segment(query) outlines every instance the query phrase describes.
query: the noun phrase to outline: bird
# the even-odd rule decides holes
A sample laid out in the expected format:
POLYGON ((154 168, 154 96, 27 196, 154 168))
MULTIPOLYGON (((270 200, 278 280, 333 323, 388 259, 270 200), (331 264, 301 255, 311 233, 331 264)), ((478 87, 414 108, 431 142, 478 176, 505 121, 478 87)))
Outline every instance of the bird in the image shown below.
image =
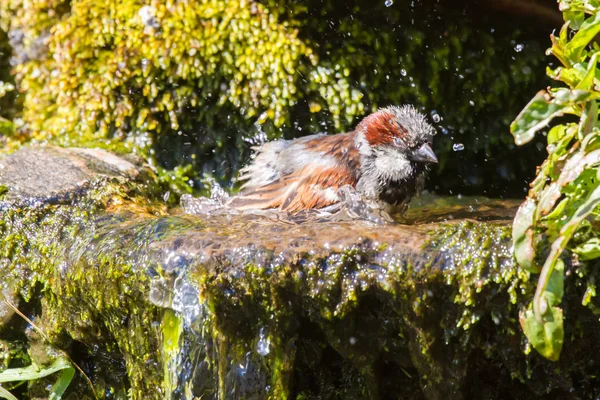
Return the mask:
POLYGON ((250 163, 240 170, 238 180, 243 182, 240 193, 229 200, 227 206, 239 210, 258 209, 274 209, 294 213, 304 210, 320 209, 340 202, 339 188, 350 186, 365 198, 389 206, 401 206, 404 211, 410 199, 423 190, 428 165, 439 162, 431 147, 436 130, 427 121, 425 117, 411 105, 384 107, 362 119, 353 131, 331 135, 317 134, 290 140, 275 140, 256 147, 250 163))

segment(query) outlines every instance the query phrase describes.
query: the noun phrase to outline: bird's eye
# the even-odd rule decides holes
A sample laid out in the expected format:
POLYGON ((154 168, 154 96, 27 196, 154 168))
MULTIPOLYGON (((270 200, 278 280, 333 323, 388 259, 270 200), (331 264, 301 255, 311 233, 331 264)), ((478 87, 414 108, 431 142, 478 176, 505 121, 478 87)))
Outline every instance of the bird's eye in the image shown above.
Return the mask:
POLYGON ((404 143, 401 138, 397 137, 394 137, 393 140, 393 144, 396 146, 403 146, 404 144, 404 143))

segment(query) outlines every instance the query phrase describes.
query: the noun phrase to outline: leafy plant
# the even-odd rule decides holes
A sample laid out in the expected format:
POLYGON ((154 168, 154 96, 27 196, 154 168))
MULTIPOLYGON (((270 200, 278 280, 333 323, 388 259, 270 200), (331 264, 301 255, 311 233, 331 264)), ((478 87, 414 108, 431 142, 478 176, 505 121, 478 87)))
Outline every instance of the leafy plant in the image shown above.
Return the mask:
POLYGON ((547 51, 556 57, 562 65, 554 69, 547 68, 547 76, 568 86, 551 88, 537 94, 511 124, 511 131, 518 146, 527 143, 554 118, 562 116, 576 116, 579 122, 567 122, 553 126, 547 134, 548 157, 539 168, 526 200, 517 213, 513 227, 515 257, 520 265, 531 273, 540 274, 535 295, 527 310, 521 312, 520 319, 524 332, 536 350, 550 360, 558 360, 563 344, 563 313, 560 307, 564 286, 564 263, 561 257, 566 250, 577 255, 582 261, 600 257, 600 233, 594 222, 598 220, 598 206, 600 202, 600 130, 597 101, 600 97, 600 71, 597 66, 600 50, 595 38, 600 32, 600 2, 596 0, 562 0, 558 3, 566 21, 558 36, 551 35, 552 47, 547 51))
MULTIPOLYGON (((51 365, 44 367, 34 364, 27 367, 19 368, 11 368, 4 371, 0 372, 0 383, 20 382, 40 379, 59 371, 62 371, 54 385, 50 388, 49 399, 59 400, 69 385, 75 373, 75 369, 66 358, 58 357, 51 365)), ((14 396, 0 384, 0 398, 11 400, 18 399, 14 396)))

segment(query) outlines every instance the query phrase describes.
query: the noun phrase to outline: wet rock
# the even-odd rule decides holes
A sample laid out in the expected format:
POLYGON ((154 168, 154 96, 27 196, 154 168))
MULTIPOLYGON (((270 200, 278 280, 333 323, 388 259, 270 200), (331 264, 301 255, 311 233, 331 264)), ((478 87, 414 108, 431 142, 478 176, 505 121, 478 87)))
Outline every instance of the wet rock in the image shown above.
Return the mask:
MULTIPOLYGON (((319 212, 292 216, 272 211, 239 213, 202 207, 197 216, 165 208, 160 195, 135 172, 143 169, 104 152, 49 148, 30 148, 1 160, 0 183, 8 188, 8 199, 39 198, 37 203, 5 202, 0 214, 0 284, 44 331, 53 346, 66 351, 87 370, 91 382, 105 393, 129 394, 132 398, 281 399, 396 399, 400 392, 407 399, 495 399, 570 394, 581 397, 596 390, 595 373, 600 346, 594 339, 599 323, 591 307, 581 306, 581 296, 597 273, 575 265, 565 281, 565 313, 568 317, 565 347, 558 365, 529 352, 518 322, 518 312, 532 297, 534 288, 528 274, 514 264, 509 226, 515 203, 475 199, 421 199, 404 217, 403 224, 376 225, 368 221, 334 220, 319 212), (49 171, 50 160, 58 169, 49 171)), ((0 341, 14 353, 28 336, 0 330, 0 341)), ((69 389, 77 398, 91 395, 86 379, 78 379, 69 389)))
POLYGON ((10 283, 7 285, 2 285, 0 288, 0 332, 3 329, 15 314, 14 310, 8 303, 15 305, 18 305, 19 299, 17 295, 15 285, 10 283))
POLYGON ((86 187, 92 179, 101 176, 120 177, 128 179, 147 178, 148 172, 138 163, 128 161, 102 149, 64 148, 52 146, 43 147, 28 147, 7 156, 0 160, 0 187, 5 186, 4 195, 5 199, 23 198, 44 201, 58 201, 80 191, 86 187))

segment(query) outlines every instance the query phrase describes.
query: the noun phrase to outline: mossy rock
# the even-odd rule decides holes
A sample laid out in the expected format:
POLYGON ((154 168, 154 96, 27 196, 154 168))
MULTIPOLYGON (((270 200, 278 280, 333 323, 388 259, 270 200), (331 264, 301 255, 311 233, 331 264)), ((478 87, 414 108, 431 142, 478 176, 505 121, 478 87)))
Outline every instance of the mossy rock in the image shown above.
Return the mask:
MULTIPOLYGON (((591 308, 581 306, 581 297, 596 275, 581 265, 568 265, 564 305, 566 320, 565 346, 559 363, 551 363, 530 350, 518 322, 518 310, 530 300, 534 287, 527 273, 515 266, 511 251, 510 219, 502 207, 487 205, 498 210, 460 220, 461 212, 455 202, 446 205, 458 219, 444 223, 423 221, 428 202, 411 211, 421 224, 375 226, 358 221, 328 222, 306 219, 303 224, 278 213, 189 215, 165 208, 159 187, 135 174, 120 175, 106 165, 90 171, 89 160, 76 149, 32 148, 15 153, 11 160, 44 157, 63 160, 62 165, 88 175, 85 190, 73 185, 58 202, 31 189, 35 202, 23 194, 0 202, 0 275, 4 294, 42 329, 54 348, 64 350, 87 372, 99 398, 131 398, 346 399, 445 399, 450 398, 497 399, 538 396, 579 397, 595 396, 600 387, 596 379, 598 345, 594 339, 599 323, 591 308)), ((4 313, 0 333, 1 369, 29 364, 37 342, 26 334, 27 324, 17 315, 4 313)), ((68 389, 75 398, 91 397, 90 386, 79 374, 68 389)), ((23 163, 22 176, 49 176, 50 164, 23 163)), ((0 181, 10 193, 16 182, 3 174, 0 181)), ((35 393, 22 386, 14 390, 24 398, 35 393)), ((43 190, 54 187, 37 178, 43 190)))

